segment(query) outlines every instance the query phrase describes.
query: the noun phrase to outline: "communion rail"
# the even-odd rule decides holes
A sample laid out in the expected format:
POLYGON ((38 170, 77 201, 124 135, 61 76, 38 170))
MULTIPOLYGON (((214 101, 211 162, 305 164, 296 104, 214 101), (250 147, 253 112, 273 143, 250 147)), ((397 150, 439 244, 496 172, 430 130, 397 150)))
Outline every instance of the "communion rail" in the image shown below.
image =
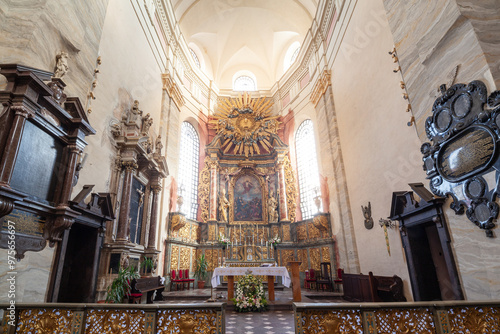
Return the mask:
POLYGON ((324 334, 337 333, 368 334, 410 333, 427 334, 448 334, 452 333, 479 334, 500 333, 500 301, 471 302, 465 301, 448 301, 441 302, 384 303, 380 304, 374 303, 348 304, 344 303, 338 304, 316 303, 294 303, 295 333, 320 333, 324 334))
POLYGON ((10 304, 0 304, 0 310, 3 311, 1 333, 20 333, 99 334, 104 333, 108 334, 137 333, 153 334, 158 333, 179 333, 183 334, 198 333, 214 333, 221 334, 225 332, 225 303, 175 304, 134 305, 130 304, 79 304, 57 303, 31 304, 16 304, 14 309, 9 309, 10 304))

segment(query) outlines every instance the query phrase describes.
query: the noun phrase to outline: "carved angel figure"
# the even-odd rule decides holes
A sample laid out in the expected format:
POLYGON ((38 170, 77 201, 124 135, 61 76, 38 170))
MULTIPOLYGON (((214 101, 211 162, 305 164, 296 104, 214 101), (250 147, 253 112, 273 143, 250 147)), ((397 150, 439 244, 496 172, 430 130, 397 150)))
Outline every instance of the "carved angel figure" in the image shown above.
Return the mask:
POLYGON ((68 72, 69 68, 67 61, 68 55, 65 51, 61 51, 60 53, 56 55, 56 64, 54 76, 56 78, 61 78, 68 72))
POLYGON ((155 153, 160 156, 161 156, 161 151, 163 147, 161 135, 158 135, 158 136, 155 142, 155 153))
POLYGON ((276 222, 277 220, 277 203, 278 203, 272 192, 271 195, 268 200, 268 206, 269 218, 269 222, 276 222))

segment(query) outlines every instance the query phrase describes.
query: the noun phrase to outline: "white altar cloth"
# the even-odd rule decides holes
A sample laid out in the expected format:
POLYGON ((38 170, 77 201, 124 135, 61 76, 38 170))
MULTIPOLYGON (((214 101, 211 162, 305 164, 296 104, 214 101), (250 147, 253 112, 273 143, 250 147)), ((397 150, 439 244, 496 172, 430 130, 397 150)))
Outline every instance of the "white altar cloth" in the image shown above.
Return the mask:
POLYGON ((291 280, 288 272, 286 267, 227 267, 223 268, 219 267, 215 269, 211 281, 213 287, 220 285, 220 277, 225 276, 245 276, 247 271, 251 271, 251 274, 259 276, 281 276, 282 278, 283 286, 290 287, 291 280))

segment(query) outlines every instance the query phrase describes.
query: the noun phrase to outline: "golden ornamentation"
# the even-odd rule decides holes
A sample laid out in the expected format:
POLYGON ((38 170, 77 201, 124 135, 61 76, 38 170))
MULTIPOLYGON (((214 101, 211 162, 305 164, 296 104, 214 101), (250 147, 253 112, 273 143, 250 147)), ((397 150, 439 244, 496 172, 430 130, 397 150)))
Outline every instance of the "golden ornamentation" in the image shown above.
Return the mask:
POLYGON ((112 310, 114 309, 107 310, 89 309, 86 318, 86 327, 85 334, 117 334, 126 333, 137 334, 142 333, 145 326, 145 314, 144 310, 122 309, 112 310))
POLYGON ((283 226, 282 224, 283 234, 283 241, 286 242, 290 242, 291 240, 290 229, 290 225, 288 224, 284 224, 283 226))
POLYGON ((208 263, 208 266, 207 271, 213 271, 213 269, 217 267, 219 254, 218 251, 218 249, 206 249, 205 252, 205 257, 208 263))
POLYGON ((307 229, 305 224, 299 224, 301 225, 297 226, 297 241, 302 241, 307 240, 307 229))
POLYGON ((272 226, 272 233, 271 237, 273 237, 277 235, 279 236, 279 230, 277 226, 272 226))
POLYGON ((301 323, 302 329, 304 333, 312 333, 335 334, 340 333, 359 334, 363 334, 362 319, 362 314, 357 310, 329 310, 325 311, 321 310, 308 310, 301 312, 301 318, 296 321, 301 323))
POLYGON ((307 253, 307 249, 298 249, 297 252, 298 256, 298 260, 302 262, 301 263, 299 269, 300 272, 306 272, 304 271, 308 270, 308 262, 307 253))
POLYGON ((216 235, 216 226, 212 224, 210 225, 209 226, 208 237, 210 241, 214 241, 217 240, 216 235))
POLYGON ((200 309, 167 309, 158 311, 157 329, 157 333, 177 333, 181 334, 204 333, 217 333, 217 325, 218 317, 223 317, 214 310, 200 309))
POLYGON ((179 246, 173 245, 172 248, 170 264, 171 262, 171 270, 175 270, 179 269, 178 266, 179 250, 179 246))
POLYGON ((495 333, 500 332, 500 307, 487 307, 478 306, 476 307, 470 307, 450 308, 448 312, 449 321, 451 328, 451 333, 495 333))
POLYGON ((318 229, 321 233, 321 237, 324 238, 328 238, 329 233, 328 232, 330 228, 329 225, 327 216, 323 215, 318 215, 313 218, 313 223, 314 227, 318 229))
POLYGON ((172 214, 171 218, 171 222, 170 227, 171 225, 171 231, 173 232, 177 231, 182 228, 186 225, 186 219, 184 215, 180 214, 172 214))
POLYGON ((322 247, 321 250, 322 258, 322 262, 331 262, 330 252, 330 248, 328 246, 326 247, 322 247))
POLYGON ((326 91, 327 89, 331 84, 331 75, 330 71, 326 70, 321 74, 321 75, 314 87, 310 96, 310 101, 316 106, 320 99, 326 91))
POLYGON ((198 189, 199 205, 201 212, 201 220, 205 223, 207 223, 209 216, 209 210, 210 204, 209 200, 210 194, 210 182, 211 184, 210 171, 211 159, 207 156, 204 161, 205 165, 200 173, 198 189))
POLYGON ((138 169, 138 166, 136 162, 134 161, 122 161, 121 163, 123 168, 126 170, 130 171, 134 171, 138 169))
POLYGON ((191 234, 190 230, 191 224, 187 223, 189 224, 185 224, 182 228, 179 229, 178 236, 184 240, 186 241, 190 241, 191 234))
POLYGON ((286 194, 288 213, 289 218, 292 223, 295 221, 296 215, 296 208, 297 190, 296 185, 295 174, 293 170, 289 159, 287 155, 285 155, 283 160, 284 164, 285 179, 286 185, 286 194))
POLYGON ((43 334, 53 333, 70 334, 72 321, 73 321, 74 311, 63 309, 25 309, 19 311, 19 316, 18 325, 16 333, 38 333, 43 334))
POLYGON ((321 237, 321 233, 320 232, 313 224, 313 222, 310 222, 308 225, 308 231, 309 239, 317 239, 321 237))
POLYGON ((430 334, 434 334, 435 331, 432 312, 426 308, 416 308, 412 309, 401 309, 381 310, 377 310, 374 312, 377 320, 377 329, 379 333, 409 333, 430 334))
POLYGON ((191 269, 190 267, 191 249, 186 247, 181 247, 180 250, 180 262, 179 269, 191 269))
POLYGON ((199 225, 197 224, 192 224, 191 227, 191 238, 192 242, 196 242, 200 239, 199 232, 199 225))
POLYGON ((294 256, 294 250, 286 249, 287 250, 282 250, 282 265, 287 267, 287 268, 290 272, 290 267, 288 263, 290 261, 294 261, 295 257, 294 256))
POLYGON ((317 270, 321 269, 320 268, 320 252, 319 248, 312 248, 308 251, 310 252, 311 268, 317 270))
POLYGON ((215 129, 217 134, 223 136, 223 142, 220 149, 224 148, 224 153, 228 152, 232 147, 234 154, 245 154, 246 157, 255 153, 260 154, 260 147, 264 148, 267 152, 271 152, 272 148, 270 141, 270 137, 277 134, 280 122, 276 119, 280 116, 271 116, 273 101, 264 97, 252 99, 248 93, 244 93, 244 95, 237 98, 227 98, 220 101, 219 106, 219 110, 213 115, 213 119, 209 121, 209 125, 215 129))

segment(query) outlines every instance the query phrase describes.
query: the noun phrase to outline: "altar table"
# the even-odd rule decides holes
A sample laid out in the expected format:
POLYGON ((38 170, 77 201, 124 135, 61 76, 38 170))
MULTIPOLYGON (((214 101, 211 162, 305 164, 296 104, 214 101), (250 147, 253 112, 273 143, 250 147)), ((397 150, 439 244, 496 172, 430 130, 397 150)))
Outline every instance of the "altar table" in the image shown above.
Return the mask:
POLYGON ((268 292, 270 301, 275 301, 274 290, 274 276, 281 276, 284 287, 290 287, 291 280, 288 272, 285 267, 229 267, 223 268, 217 267, 214 271, 211 281, 213 287, 220 285, 220 277, 224 276, 228 276, 228 300, 234 299, 234 276, 242 276, 246 275, 247 271, 251 271, 251 274, 258 276, 268 276, 268 292))

